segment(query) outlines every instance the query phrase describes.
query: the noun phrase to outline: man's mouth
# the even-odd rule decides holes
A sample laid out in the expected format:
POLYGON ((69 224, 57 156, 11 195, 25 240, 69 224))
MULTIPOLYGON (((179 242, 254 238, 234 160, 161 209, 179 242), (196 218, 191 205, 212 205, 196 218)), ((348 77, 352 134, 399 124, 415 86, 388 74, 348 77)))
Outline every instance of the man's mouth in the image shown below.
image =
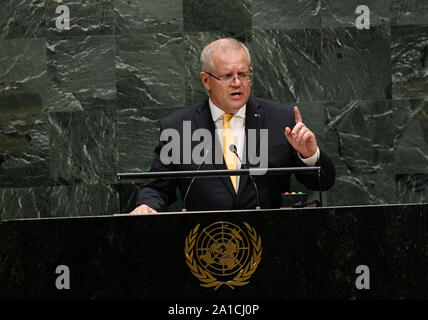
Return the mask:
POLYGON ((233 96, 239 96, 243 93, 239 92, 234 92, 230 94, 233 96))

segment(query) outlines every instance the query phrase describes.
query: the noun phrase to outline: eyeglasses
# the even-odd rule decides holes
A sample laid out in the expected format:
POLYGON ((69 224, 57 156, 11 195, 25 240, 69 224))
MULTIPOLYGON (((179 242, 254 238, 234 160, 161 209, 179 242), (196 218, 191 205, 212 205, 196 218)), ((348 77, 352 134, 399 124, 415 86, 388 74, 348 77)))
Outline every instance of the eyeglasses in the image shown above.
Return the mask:
MULTIPOLYGON (((216 76, 208 72, 205 72, 205 73, 218 80, 224 85, 230 85, 235 79, 235 75, 227 75, 219 77, 216 76)), ((247 82, 251 82, 252 80, 253 73, 241 73, 236 76, 240 81, 245 83, 247 82)))

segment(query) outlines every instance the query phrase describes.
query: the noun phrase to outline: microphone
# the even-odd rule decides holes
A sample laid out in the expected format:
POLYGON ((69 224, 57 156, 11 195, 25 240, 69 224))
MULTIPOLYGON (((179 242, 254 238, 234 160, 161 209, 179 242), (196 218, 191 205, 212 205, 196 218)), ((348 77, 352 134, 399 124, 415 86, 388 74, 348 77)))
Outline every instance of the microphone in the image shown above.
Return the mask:
MULTIPOLYGON (((196 177, 194 176, 189 184, 189 185, 186 191, 185 195, 183 199, 182 208, 182 212, 186 212, 187 210, 185 206, 187 197, 189 193, 191 187, 194 182, 196 177)), ((201 163, 198 167, 196 171, 199 171, 207 156, 210 152, 210 151, 208 148, 205 152, 204 158, 203 159, 201 163)))
MULTIPOLYGON (((256 193, 256 210, 260 210, 261 209, 259 201, 259 194, 257 186, 255 182, 255 181, 251 175, 252 174, 249 174, 249 178, 250 178, 254 186, 256 193)), ((232 143, 229 147, 230 151, 234 153, 241 163, 245 168, 246 169, 248 169, 239 156, 237 152, 237 147, 233 144, 232 143)))

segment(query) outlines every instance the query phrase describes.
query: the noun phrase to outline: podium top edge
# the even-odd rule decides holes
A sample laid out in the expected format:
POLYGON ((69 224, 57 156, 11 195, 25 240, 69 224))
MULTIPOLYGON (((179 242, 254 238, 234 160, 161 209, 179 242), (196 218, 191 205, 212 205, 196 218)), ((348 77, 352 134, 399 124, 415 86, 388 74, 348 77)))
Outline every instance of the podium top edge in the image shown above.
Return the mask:
POLYGON ((308 207, 304 208, 285 208, 259 209, 248 209, 226 210, 198 211, 191 211, 181 212, 183 211, 160 212, 155 214, 151 213, 145 214, 138 214, 122 213, 101 215, 83 216, 68 216, 48 217, 32 218, 10 219, 0 220, 0 223, 16 222, 35 221, 58 220, 67 220, 90 219, 116 218, 131 217, 138 217, 149 216, 153 217, 177 215, 206 214, 238 213, 250 213, 254 214, 275 213, 282 214, 288 212, 307 212, 323 210, 337 210, 339 211, 349 209, 380 208, 418 206, 424 208, 428 207, 428 203, 424 202, 417 203, 406 203, 384 204, 353 205, 343 206, 308 207))

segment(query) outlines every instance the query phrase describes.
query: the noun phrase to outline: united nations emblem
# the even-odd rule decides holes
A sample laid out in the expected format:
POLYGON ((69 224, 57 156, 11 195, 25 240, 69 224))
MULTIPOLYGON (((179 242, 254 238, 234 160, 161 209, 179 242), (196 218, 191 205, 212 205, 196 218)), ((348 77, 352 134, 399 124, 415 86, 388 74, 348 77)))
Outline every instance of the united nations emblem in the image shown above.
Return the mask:
POLYGON ((245 229, 243 230, 238 226, 230 222, 221 221, 211 224, 199 232, 200 223, 190 232, 185 241, 185 256, 186 262, 193 275, 201 281, 201 286, 206 287, 213 287, 216 291, 221 285, 226 285, 233 289, 236 286, 243 286, 249 283, 248 281, 260 263, 262 251, 261 243, 261 239, 250 225, 244 222, 245 229))

